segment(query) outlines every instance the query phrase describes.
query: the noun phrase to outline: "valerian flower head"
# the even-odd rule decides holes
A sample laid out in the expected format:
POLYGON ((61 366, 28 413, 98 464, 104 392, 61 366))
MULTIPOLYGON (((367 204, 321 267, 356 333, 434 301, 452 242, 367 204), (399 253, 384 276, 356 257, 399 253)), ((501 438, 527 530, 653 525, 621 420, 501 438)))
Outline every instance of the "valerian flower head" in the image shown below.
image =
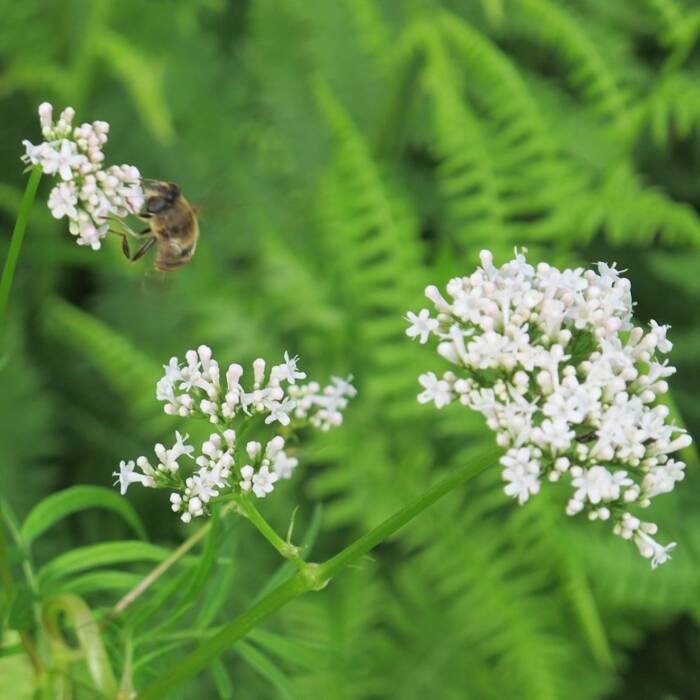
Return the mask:
POLYGON ((49 194, 48 206, 54 218, 68 218, 70 233, 77 237, 77 243, 98 250, 109 229, 109 220, 119 220, 142 209, 144 201, 140 175, 136 167, 127 165, 103 167, 104 155, 102 149, 108 140, 109 124, 102 120, 73 127, 74 111, 70 106, 62 111, 57 121, 53 120, 53 106, 44 102, 38 107, 43 142, 37 145, 24 140, 25 153, 21 159, 28 165, 39 166, 44 174, 56 177, 58 181, 49 194))
POLYGON ((213 499, 238 499, 249 493, 262 499, 273 491, 277 482, 291 478, 299 462, 286 449, 289 438, 306 426, 325 431, 342 423, 343 411, 356 392, 350 381, 335 377, 323 389, 318 382, 297 383, 307 375, 298 369, 298 359, 284 352, 284 361, 267 369, 267 364, 261 357, 253 362, 251 381, 244 381, 244 367, 233 363, 223 372, 209 347, 203 345, 186 353, 184 363, 174 356, 164 368, 164 375, 156 385, 156 398, 164 403, 165 414, 204 419, 217 428, 196 452, 186 436, 176 432, 175 444, 169 448, 159 443, 154 446, 155 460, 142 456, 135 461, 122 462, 116 475, 123 495, 130 483, 139 482, 145 486, 171 489, 170 506, 185 523, 208 513, 213 499), (241 444, 238 435, 252 427, 259 432, 254 439, 241 444))
POLYGON ((445 296, 433 285, 425 290, 434 307, 434 316, 425 308, 417 314, 409 312, 407 335, 424 343, 432 336, 436 339, 438 353, 456 367, 439 377, 430 371, 420 376, 420 403, 434 403, 438 409, 455 401, 481 413, 506 453, 501 459, 506 494, 523 503, 540 491, 541 483, 568 477, 573 491, 565 509, 569 516, 585 512, 590 519, 611 520, 615 534, 634 541, 643 557, 649 558, 653 568, 669 559, 675 543, 663 546, 655 541, 656 524, 642 521, 628 511, 633 507, 647 508, 654 496, 671 491, 684 476, 685 464, 670 456, 692 443, 689 434, 669 420, 669 410, 656 399, 669 389, 666 380, 676 369, 658 356, 672 350, 666 327, 652 321, 646 330, 633 324, 631 285, 612 264, 598 263, 597 271, 580 268, 560 270, 543 262, 534 268, 516 249, 515 258, 497 269, 490 251, 481 251, 481 266, 469 276, 449 280, 445 296))

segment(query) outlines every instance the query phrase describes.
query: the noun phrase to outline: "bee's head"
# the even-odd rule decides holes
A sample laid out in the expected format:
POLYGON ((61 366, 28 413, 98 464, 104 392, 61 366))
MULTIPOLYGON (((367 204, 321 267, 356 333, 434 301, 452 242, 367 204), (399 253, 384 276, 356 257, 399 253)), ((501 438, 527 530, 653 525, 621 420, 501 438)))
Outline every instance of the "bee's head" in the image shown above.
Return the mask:
POLYGON ((154 180, 147 180, 142 180, 145 198, 145 208, 148 213, 153 214, 161 213, 170 208, 181 195, 181 190, 179 186, 174 183, 165 182, 154 180))

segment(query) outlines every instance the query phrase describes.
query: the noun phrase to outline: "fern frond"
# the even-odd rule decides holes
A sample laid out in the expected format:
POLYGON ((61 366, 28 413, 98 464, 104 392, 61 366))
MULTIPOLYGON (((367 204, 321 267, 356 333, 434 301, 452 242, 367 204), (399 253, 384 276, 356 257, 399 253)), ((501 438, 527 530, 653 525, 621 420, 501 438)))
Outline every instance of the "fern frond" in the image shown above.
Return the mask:
POLYGON ((45 331, 52 339, 70 347, 75 351, 86 356, 98 369, 111 388, 127 402, 135 418, 146 423, 144 429, 153 428, 155 434, 164 419, 154 398, 155 384, 162 373, 158 365, 140 351, 134 344, 114 330, 109 328, 96 318, 59 298, 55 297, 44 302, 42 320, 45 331))
POLYGON ((472 101, 482 106, 485 121, 489 124, 488 141, 494 151, 507 220, 520 242, 554 238, 562 235, 563 204, 576 197, 584 187, 584 180, 563 154, 564 150, 544 113, 543 108, 515 65, 503 51, 486 36, 451 13, 443 13, 439 19, 440 28, 458 54, 460 65, 466 65, 468 78, 463 81, 472 101))
POLYGON ((5 336, 5 351, 10 355, 0 370, 0 383, 2 387, 2 400, 0 404, 0 441, 4 455, 0 465, 0 492, 21 518, 51 489, 56 480, 55 468, 47 458, 58 447, 59 436, 56 430, 56 403, 43 384, 41 374, 36 366, 31 363, 27 342, 11 326, 5 336), (15 475, 24 473, 31 469, 32 479, 20 479, 15 475))
POLYGON ((648 244, 658 236, 670 244, 700 246, 700 218, 690 205, 672 200, 660 190, 644 185, 639 177, 626 162, 622 162, 607 173, 598 190, 594 189, 586 196, 571 205, 579 210, 575 215, 580 221, 580 232, 584 239, 590 239, 602 228, 613 244, 635 243, 648 244))
MULTIPOLYGON (((580 698, 596 698, 607 681, 601 672, 575 673, 576 681, 567 681, 583 653, 580 637, 562 634, 571 613, 563 603, 562 583, 557 570, 557 558, 546 539, 541 539, 537 530, 517 526, 518 511, 505 501, 498 469, 485 473, 462 494, 452 498, 434 514, 433 525, 412 529, 408 535, 414 555, 404 560, 398 583, 402 596, 419 580, 431 593, 431 616, 440 615, 440 639, 432 639, 428 648, 437 648, 442 654, 429 657, 426 663, 444 664, 444 677, 468 682, 451 670, 469 655, 486 676, 479 684, 492 688, 495 697, 554 698, 573 696, 580 698)), ((409 688, 421 667, 417 659, 408 666, 417 672, 406 676, 404 691, 409 688)), ((405 601, 406 609, 413 609, 416 600, 405 601)), ((477 688, 465 695, 477 697, 477 688)))
POLYGON ((431 101, 436 139, 435 147, 442 160, 438 172, 441 189, 447 202, 454 228, 469 238, 465 242, 477 246, 488 241, 497 243, 508 229, 507 220, 508 214, 492 153, 488 150, 488 140, 481 123, 462 97, 458 75, 449 59, 440 34, 431 26, 427 24, 421 26, 419 37, 428 59, 422 77, 422 83, 431 101))
POLYGON ((351 0, 350 8, 357 27, 357 34, 363 46, 367 52, 378 60, 381 65, 385 60, 385 48, 391 45, 389 29, 378 6, 370 0, 351 0))
POLYGON ((646 4, 650 11, 660 22, 659 30, 657 36, 667 45, 672 46, 677 44, 685 36, 686 30, 686 19, 682 10, 674 0, 644 0, 644 4, 646 4))
POLYGON ((406 341, 404 315, 407 309, 420 303, 425 280, 421 245, 414 216, 408 203, 373 156, 367 143, 354 121, 323 82, 317 81, 315 88, 316 97, 337 145, 333 166, 323 181, 319 208, 322 225, 322 243, 331 273, 336 282, 338 305, 345 309, 345 328, 339 339, 340 345, 352 350, 360 382, 360 394, 355 409, 358 421, 365 424, 362 441, 318 440, 319 452, 331 466, 313 478, 311 489, 317 498, 332 499, 328 511, 328 521, 333 524, 351 521, 359 517, 366 523, 374 523, 411 493, 410 480, 387 488, 394 480, 392 473, 375 469, 379 454, 383 463, 404 467, 407 462, 422 470, 427 468, 429 448, 412 427, 419 418, 419 407, 415 399, 418 374, 426 364, 426 348, 406 341), (349 460, 356 466, 351 471, 345 467, 349 460), (398 429, 404 438, 396 440, 398 429))
POLYGON ((315 649, 322 655, 321 663, 301 668, 292 679, 299 698, 336 698, 340 700, 367 697, 397 697, 391 679, 382 673, 382 659, 388 644, 381 629, 383 589, 380 582, 373 574, 377 568, 368 561, 348 571, 314 600, 307 598, 298 599, 281 612, 282 625, 287 635, 300 640, 303 644, 315 649))
POLYGON ((405 342, 403 317, 409 301, 420 297, 425 277, 415 219, 407 203, 386 181, 359 130, 325 84, 319 79, 315 85, 316 98, 338 143, 336 166, 326 182, 322 206, 322 216, 333 237, 328 241, 335 265, 343 276, 340 287, 361 335, 354 340, 367 366, 375 368, 382 379, 366 390, 383 402, 387 411, 392 411, 399 398, 414 393, 415 383, 406 381, 406 366, 416 366, 416 352, 414 346, 405 342))
POLYGON ((661 146, 666 147, 672 139, 687 139, 693 130, 697 130, 700 123, 700 94, 696 76, 682 72, 672 72, 654 83, 652 91, 639 106, 642 121, 649 124, 655 141, 661 146))
POLYGON ((570 70, 569 76, 572 83, 601 114, 619 128, 623 129, 628 117, 627 113, 629 101, 612 66, 608 64, 595 42, 587 33, 583 24, 574 17, 560 4, 553 3, 548 0, 523 0, 516 3, 517 15, 525 18, 536 35, 545 44, 569 66, 570 70))

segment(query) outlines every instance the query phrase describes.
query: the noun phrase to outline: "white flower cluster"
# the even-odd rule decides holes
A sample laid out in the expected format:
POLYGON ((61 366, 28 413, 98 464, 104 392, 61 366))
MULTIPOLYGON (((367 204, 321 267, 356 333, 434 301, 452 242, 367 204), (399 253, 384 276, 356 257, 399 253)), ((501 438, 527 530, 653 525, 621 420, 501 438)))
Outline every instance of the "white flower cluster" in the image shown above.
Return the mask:
POLYGON ((22 159, 26 164, 39 165, 44 174, 57 176, 60 180, 50 192, 48 206, 54 218, 68 217, 70 233, 76 236, 78 245, 87 245, 96 250, 100 248, 102 239, 108 234, 109 218, 119 219, 139 212, 143 206, 144 200, 138 168, 128 165, 103 167, 104 155, 102 149, 108 138, 109 124, 102 120, 73 127, 74 110, 69 107, 62 111, 57 122, 53 122, 53 106, 43 102, 38 109, 44 141, 38 145, 23 140, 26 152, 22 159))
POLYGON ((137 482, 148 488, 170 488, 175 490, 170 497, 172 510, 179 513, 183 522, 190 522, 192 518, 204 515, 210 501, 217 496, 237 491, 246 492, 252 491, 256 497, 263 498, 272 491, 275 483, 280 479, 290 479, 298 463, 297 459, 289 456, 284 450, 285 440, 280 436, 273 437, 264 447, 258 442, 248 442, 245 448, 247 463, 239 469, 239 477, 232 476, 235 465, 236 431, 227 428, 222 434, 214 433, 202 444, 199 455, 194 457, 194 447, 187 443, 188 437, 176 432, 176 443, 168 450, 160 443, 155 445, 154 451, 158 461, 155 467, 146 456, 140 456, 137 460, 121 461, 119 472, 114 472, 123 495, 131 484, 137 482), (185 476, 179 460, 183 457, 187 458, 200 468, 185 476))
POLYGON ((267 374, 265 360, 258 358, 253 363, 253 387, 248 391, 241 383, 243 368, 238 364, 230 364, 225 374, 225 384, 222 384, 219 364, 212 356, 211 349, 203 345, 196 350, 187 351, 184 364, 174 356, 165 368, 165 376, 157 383, 156 398, 165 403, 165 412, 172 415, 188 416, 197 415, 203 416, 216 425, 226 424, 239 415, 251 416, 264 413, 266 425, 277 422, 286 427, 294 419, 310 422, 313 426, 325 431, 342 423, 342 411, 357 392, 350 382, 333 376, 331 384, 322 389, 317 382, 301 385, 295 383, 307 376, 297 368, 298 359, 285 352, 283 363, 273 366, 267 374))
POLYGON ((667 328, 652 321, 648 330, 633 326, 630 284, 615 267, 598 262, 598 272, 580 268, 560 270, 542 262, 535 268, 516 250, 515 259, 496 269, 490 251, 481 251, 482 266, 468 277, 452 279, 447 286, 448 301, 433 285, 425 290, 437 313, 432 318, 428 309, 408 314, 407 335, 425 344, 432 335, 438 339, 438 354, 460 368, 438 377, 431 372, 421 375, 419 402, 433 402, 439 408, 456 401, 483 414, 499 445, 507 450, 501 461, 506 493, 523 503, 539 491, 543 480, 556 481, 568 473, 573 492, 565 510, 570 516, 585 511, 590 519, 612 520, 615 533, 634 542, 654 568, 668 559, 675 542, 664 546, 652 539, 658 526, 640 520, 629 512, 630 506, 649 507, 652 497, 671 491, 684 476, 685 464, 669 456, 692 443, 689 434, 668 420, 667 406, 656 404, 656 397, 669 389, 666 380, 676 369, 658 358, 673 348, 666 336, 667 328))
POLYGON ((206 345, 188 352, 184 366, 175 357, 164 367, 165 375, 157 384, 156 398, 165 402, 165 412, 172 415, 205 418, 221 431, 211 434, 195 457, 193 447, 187 443, 188 436, 176 432, 176 443, 168 450, 161 444, 155 444, 156 466, 145 457, 121 462, 119 471, 114 473, 124 495, 131 483, 141 483, 144 487, 173 489, 170 499, 172 510, 179 513, 184 523, 207 513, 210 501, 218 496, 236 498, 249 492, 262 499, 272 492, 277 481, 291 478, 299 460, 285 452, 285 438, 279 434, 263 441, 249 441, 243 446, 237 438, 259 415, 264 416, 264 425, 281 424, 289 434, 307 424, 324 431, 342 423, 342 411, 356 392, 350 381, 333 377, 332 384, 322 389, 316 381, 301 386, 295 382, 307 376, 297 368, 298 358, 284 354, 285 362, 272 367, 266 381, 266 363, 260 358, 253 363, 254 384, 249 392, 240 383, 243 373, 241 365, 231 364, 226 373, 226 387, 221 386, 219 365, 206 345), (180 463, 183 457, 194 462, 198 469, 185 472, 180 463))

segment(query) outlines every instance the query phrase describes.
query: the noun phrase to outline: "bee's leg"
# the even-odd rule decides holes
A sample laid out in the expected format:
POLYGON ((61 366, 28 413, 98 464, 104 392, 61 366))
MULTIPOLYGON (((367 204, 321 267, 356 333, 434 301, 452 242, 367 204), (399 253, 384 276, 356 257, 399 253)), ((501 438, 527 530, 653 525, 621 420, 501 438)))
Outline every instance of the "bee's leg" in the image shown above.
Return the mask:
POLYGON ((124 255, 127 259, 131 260, 131 256, 129 247, 128 242, 128 237, 126 233, 120 231, 116 231, 112 229, 109 229, 108 232, 116 235, 122 238, 122 250, 124 255))
POLYGON ((108 232, 117 234, 118 235, 124 235, 128 234, 136 237, 142 234, 133 230, 130 226, 123 221, 119 220, 110 219, 110 217, 104 216, 100 218, 104 221, 108 221, 112 227, 113 226, 117 225, 121 227, 121 230, 116 230, 113 228, 109 228, 108 232))
POLYGON ((140 231, 133 231, 134 236, 137 237, 141 237, 152 232, 150 226, 147 226, 147 227, 140 231))
MULTIPOLYGON (((122 232, 116 231, 110 229, 109 232, 119 236, 122 238, 122 250, 125 257, 129 260, 133 262, 141 258, 153 246, 156 241, 155 237, 150 237, 132 256, 128 243, 128 235, 122 232)), ((147 228, 146 230, 138 234, 140 236, 145 235, 150 231, 147 228)))
POLYGON ((122 240, 122 250, 125 256, 128 260, 131 260, 131 256, 129 247, 128 243, 128 239, 126 234, 121 234, 122 240))
POLYGON ((156 237, 150 237, 133 255, 130 259, 133 262, 137 261, 147 253, 153 246, 156 242, 156 237))

